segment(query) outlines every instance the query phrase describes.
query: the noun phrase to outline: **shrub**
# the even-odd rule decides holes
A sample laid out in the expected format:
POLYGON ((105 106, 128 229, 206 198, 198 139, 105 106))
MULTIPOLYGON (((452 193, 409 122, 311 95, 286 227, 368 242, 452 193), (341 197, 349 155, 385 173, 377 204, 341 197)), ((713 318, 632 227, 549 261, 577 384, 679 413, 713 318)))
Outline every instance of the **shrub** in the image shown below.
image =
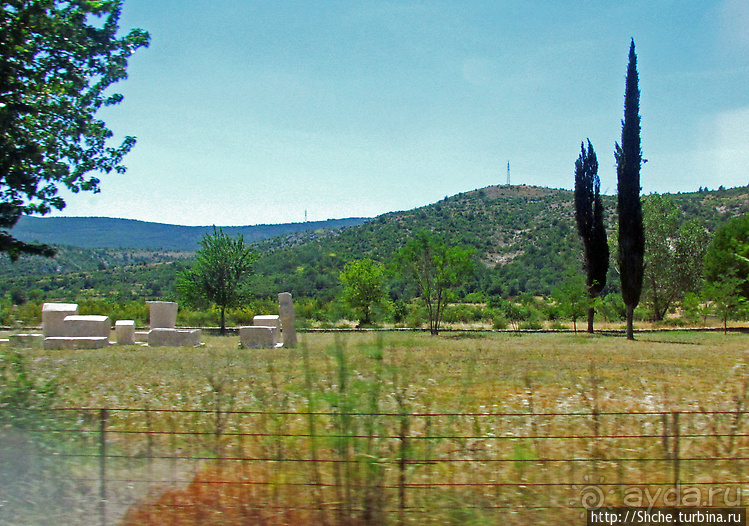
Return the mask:
POLYGON ((504 330, 508 328, 508 323, 506 319, 500 315, 496 315, 492 320, 492 328, 496 330, 504 330))
POLYGON ((0 409, 4 419, 13 415, 16 410, 37 409, 49 409, 57 395, 59 386, 55 378, 45 378, 38 376, 31 367, 27 357, 15 350, 0 351, 0 409))
POLYGON ((613 322, 626 320, 626 307, 624 304, 621 294, 617 293, 612 293, 607 295, 606 295, 600 303, 597 310, 606 321, 613 322))

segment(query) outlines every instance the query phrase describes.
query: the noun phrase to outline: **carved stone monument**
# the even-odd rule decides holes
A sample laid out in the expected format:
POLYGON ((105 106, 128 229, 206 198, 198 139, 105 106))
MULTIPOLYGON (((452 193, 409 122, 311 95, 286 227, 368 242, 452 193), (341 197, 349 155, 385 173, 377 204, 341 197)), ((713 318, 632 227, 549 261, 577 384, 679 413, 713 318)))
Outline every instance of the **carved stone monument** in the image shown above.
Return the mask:
POLYGON ((152 347, 197 347, 201 345, 201 329, 181 329, 159 328, 153 328, 148 334, 148 345, 152 347))
POLYGON ((174 302, 154 301, 148 302, 150 311, 150 325, 151 329, 162 328, 174 329, 176 326, 176 321, 178 308, 178 304, 174 302))
POLYGON ((135 320, 119 320, 115 322, 116 343, 120 345, 133 345, 136 343, 135 336, 135 320))
POLYGON ((240 344, 242 348, 273 348, 278 346, 277 339, 277 328, 270 326, 243 326, 239 328, 240 344))
POLYGON ((283 347, 288 348, 296 347, 297 341, 295 329, 295 313, 291 294, 287 292, 278 294, 279 308, 279 315, 281 320, 282 330, 283 347))
POLYGON ((42 319, 43 333, 44 337, 59 337, 66 336, 63 324, 65 317, 73 315, 78 315, 78 304, 52 303, 44 303, 42 309, 42 319))
POLYGON ((63 336, 68 337, 102 337, 109 338, 111 329, 111 321, 108 316, 86 315, 69 315, 64 318, 63 323, 63 336))
POLYGON ((109 341, 108 337, 80 336, 78 337, 48 337, 44 339, 44 349, 47 350, 74 349, 95 349, 107 347, 109 345, 109 341))
POLYGON ((273 329, 273 341, 272 346, 280 346, 281 342, 281 334, 282 326, 280 316, 276 315, 258 315, 253 317, 253 325, 259 327, 268 327, 273 329))
MULTIPOLYGON (((158 346, 171 347, 196 347, 201 345, 201 333, 200 329, 176 329, 176 322, 178 307, 177 302, 152 301, 147 303, 149 303, 150 313, 150 325, 151 329, 147 334, 147 341, 149 346, 160 347, 158 346)), ((137 334, 133 335, 137 338, 137 334)))

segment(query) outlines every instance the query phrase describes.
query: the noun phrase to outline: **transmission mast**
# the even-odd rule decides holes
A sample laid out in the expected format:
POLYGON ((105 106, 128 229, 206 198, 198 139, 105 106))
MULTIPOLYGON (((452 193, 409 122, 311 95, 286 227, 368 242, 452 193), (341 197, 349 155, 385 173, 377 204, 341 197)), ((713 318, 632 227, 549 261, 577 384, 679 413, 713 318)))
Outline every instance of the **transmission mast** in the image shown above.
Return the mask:
POLYGON ((510 170, 510 163, 508 160, 507 165, 507 185, 509 186, 511 185, 510 170))

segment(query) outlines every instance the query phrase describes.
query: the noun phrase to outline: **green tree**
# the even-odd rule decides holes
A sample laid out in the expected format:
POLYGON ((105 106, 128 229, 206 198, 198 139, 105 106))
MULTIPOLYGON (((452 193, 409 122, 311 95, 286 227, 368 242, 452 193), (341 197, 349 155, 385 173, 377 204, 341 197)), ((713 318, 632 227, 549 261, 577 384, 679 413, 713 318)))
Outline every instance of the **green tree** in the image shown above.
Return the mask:
POLYGON ((643 205, 643 220, 646 239, 644 282, 645 292, 651 304, 653 321, 663 320, 669 308, 676 302, 681 300, 685 294, 698 292, 702 279, 702 261, 704 257, 709 235, 696 219, 680 225, 681 217, 677 208, 672 199, 666 195, 652 194, 645 199, 643 205))
POLYGON ((406 280, 415 283, 426 308, 431 334, 438 334, 442 316, 448 301, 451 290, 461 284, 463 280, 470 276, 474 268, 473 249, 447 245, 443 240, 435 237, 429 232, 423 230, 416 233, 395 256, 396 264, 406 280))
POLYGON ((749 298, 749 214, 731 220, 718 228, 705 256, 704 261, 705 278, 709 285, 720 283, 728 276, 732 276, 740 280, 738 291, 744 298, 749 298))
POLYGON ((0 8, 0 249, 14 260, 24 253, 54 256, 54 250, 48 245, 21 242, 8 232, 22 215, 43 214, 66 206, 57 188, 60 184, 75 193, 82 191, 99 192, 99 179, 88 172, 125 172, 122 160, 136 140, 128 135, 118 147, 108 144, 113 134, 95 114, 101 108, 119 103, 123 97, 118 94, 104 94, 109 86, 125 78, 128 58, 139 48, 149 45, 148 32, 136 28, 123 37, 117 37, 121 0, 6 0, 0 8))
MULTIPOLYGON (((581 153, 575 164, 575 188, 574 192, 575 214, 578 232, 584 243, 584 266, 586 274, 586 285, 588 293, 590 299, 594 300, 605 287, 609 264, 609 248, 603 216, 603 207, 600 191, 600 181, 598 175, 598 160, 589 139, 587 152, 583 143, 581 147, 581 153)), ((588 333, 594 333, 594 324, 595 308, 591 300, 587 308, 588 333)))
POLYGON ((724 334, 727 333, 727 321, 733 316, 746 304, 746 299, 742 295, 740 291, 742 287, 746 285, 746 279, 739 278, 732 271, 720 281, 712 282, 706 287, 705 296, 709 299, 714 301, 714 306, 720 317, 724 325, 724 334))
POLYGON ((386 307, 388 298, 385 282, 385 270, 383 265, 368 258, 348 262, 339 276, 340 282, 344 285, 343 299, 351 308, 358 312, 360 325, 369 325, 373 322, 374 309, 386 307))
POLYGON ((615 149, 615 158, 617 163, 619 232, 618 239, 618 258, 622 295, 627 311, 627 324, 626 335, 629 340, 634 340, 633 327, 634 310, 639 303, 643 285, 644 255, 645 242, 640 197, 640 170, 643 162, 641 148, 639 104, 640 93, 638 85, 637 60, 634 41, 632 39, 629 54, 629 61, 627 71, 625 93, 624 118, 622 124, 621 146, 617 143, 615 149))
POLYGON ((711 235, 699 219, 692 219, 682 224, 679 232, 679 236, 675 243, 675 264, 677 268, 678 281, 682 290, 681 294, 700 291, 704 282, 704 259, 711 240, 711 235))
POLYGON ((227 308, 239 307, 251 298, 248 285, 248 279, 253 273, 253 266, 258 257, 251 247, 245 245, 243 237, 240 233, 235 240, 220 229, 214 228, 213 234, 206 234, 200 242, 201 247, 191 268, 184 271, 178 276, 176 287, 179 295, 189 305, 198 308, 214 303, 220 310, 220 332, 223 336, 226 332, 225 312, 227 308))
MULTIPOLYGON (((577 320, 588 313, 588 321, 590 325, 590 315, 591 303, 595 300, 590 295, 590 288, 579 274, 573 274, 557 289, 551 294, 559 306, 562 316, 572 319, 574 331, 577 332, 577 320)), ((589 324, 588 332, 592 332, 589 324)))

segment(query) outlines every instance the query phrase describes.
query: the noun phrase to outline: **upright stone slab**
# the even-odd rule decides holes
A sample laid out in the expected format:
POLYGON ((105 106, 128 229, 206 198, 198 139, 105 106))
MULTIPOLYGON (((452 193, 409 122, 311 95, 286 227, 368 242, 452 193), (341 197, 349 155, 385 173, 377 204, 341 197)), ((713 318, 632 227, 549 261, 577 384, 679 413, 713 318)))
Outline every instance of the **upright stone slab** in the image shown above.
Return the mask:
POLYGON ((42 319, 43 333, 44 337, 59 337, 66 336, 63 324, 64 319, 69 316, 78 314, 78 304, 52 303, 44 303, 42 309, 42 319))
POLYGON ((64 337, 104 337, 109 338, 111 329, 111 322, 109 316, 85 315, 69 315, 64 318, 63 323, 64 337))
POLYGON ((133 345, 136 343, 135 336, 135 320, 117 320, 115 324, 116 343, 120 345, 133 345))
POLYGON ((251 326, 243 326, 239 328, 240 344, 242 348, 273 348, 277 346, 277 328, 270 326, 260 326, 255 325, 251 326))
POLYGON ((253 326, 262 327, 269 327, 273 329, 273 346, 277 346, 281 342, 280 338, 280 334, 282 327, 280 316, 276 315, 258 315, 253 317, 253 326))
POLYGON ((176 327, 176 323, 178 304, 174 302, 153 301, 148 302, 150 310, 150 325, 151 329, 162 328, 173 329, 176 327))
POLYGON ((280 320, 281 318, 283 346, 287 348, 291 348, 296 347, 297 341, 295 329, 295 313, 291 294, 287 292, 278 294, 279 308, 280 320))

